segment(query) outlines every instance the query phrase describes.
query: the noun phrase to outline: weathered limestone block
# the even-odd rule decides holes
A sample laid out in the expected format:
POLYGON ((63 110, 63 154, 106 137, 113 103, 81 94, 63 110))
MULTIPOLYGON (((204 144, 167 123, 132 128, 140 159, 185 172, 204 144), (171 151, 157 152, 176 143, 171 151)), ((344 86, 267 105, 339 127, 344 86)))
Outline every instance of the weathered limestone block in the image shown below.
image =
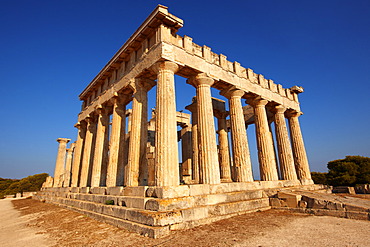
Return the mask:
POLYGON ((120 194, 126 196, 132 196, 145 197, 146 195, 146 191, 148 187, 146 186, 138 186, 136 187, 124 187, 123 191, 124 192, 120 194))
POLYGON ((281 199, 286 202, 287 206, 290 207, 294 208, 298 207, 298 203, 302 198, 302 196, 286 192, 278 192, 278 198, 281 199))
POLYGON ((106 193, 107 195, 111 195, 118 196, 123 194, 124 187, 122 186, 119 186, 115 187, 107 187, 106 189, 106 193))
POLYGON ((209 207, 209 214, 212 215, 223 215, 232 213, 241 212, 252 210, 258 208, 265 208, 270 207, 268 198, 264 198, 262 199, 257 199, 246 201, 235 202, 220 204, 212 206, 209 207))
POLYGON ((153 196, 157 197, 158 198, 173 198, 189 196, 190 192, 189 186, 185 185, 180 185, 182 186, 164 187, 158 187, 154 188, 154 191, 153 196))
POLYGON ((154 226, 166 226, 180 223, 184 221, 184 219, 181 212, 179 211, 173 211, 171 212, 167 212, 159 214, 156 214, 152 216, 154 220, 154 226))
MULTIPOLYGON (((194 197, 183 197, 181 198, 175 198, 169 199, 171 198, 163 199, 150 199, 146 201, 145 209, 151 210, 154 211, 168 211, 181 209, 194 207, 196 204, 195 202, 196 198, 194 197)), ((206 204, 201 204, 204 205, 206 204)))
POLYGON ((185 221, 197 220, 201 219, 206 218, 209 216, 209 211, 207 207, 199 207, 197 208, 192 208, 181 210, 182 216, 185 221))
POLYGON ((298 207, 301 208, 307 208, 307 202, 305 201, 300 200, 298 203, 298 207))
POLYGON ((134 208, 145 209, 145 205, 147 200, 149 200, 149 198, 135 197, 125 197, 120 199, 125 202, 125 206, 129 208, 134 208))
POLYGON ((210 192, 210 185, 206 184, 195 184, 193 185, 189 185, 189 195, 191 196, 202 195, 209 194, 210 192))
POLYGON ((356 194, 355 189, 354 187, 342 186, 336 186, 338 187, 334 187, 332 191, 332 193, 341 193, 356 194))
POLYGON ((270 206, 275 207, 281 207, 281 200, 278 198, 269 198, 270 204, 270 206))
POLYGON ((89 193, 94 194, 106 195, 106 187, 91 187, 89 193))

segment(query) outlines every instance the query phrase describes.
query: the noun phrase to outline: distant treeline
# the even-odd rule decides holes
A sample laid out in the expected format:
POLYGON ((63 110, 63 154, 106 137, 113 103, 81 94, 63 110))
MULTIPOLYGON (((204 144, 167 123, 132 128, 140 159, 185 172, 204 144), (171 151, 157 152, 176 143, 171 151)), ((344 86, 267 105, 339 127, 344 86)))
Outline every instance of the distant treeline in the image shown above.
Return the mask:
POLYGON ((47 173, 40 173, 42 174, 38 174, 30 176, 29 176, 20 180, 18 179, 8 179, 0 178, 0 199, 4 197, 6 195, 14 195, 17 193, 39 191, 42 185, 45 181, 46 177, 50 176, 47 173))
POLYGON ((370 184, 370 158, 361 156, 346 156, 346 158, 332 161, 328 162, 327 166, 328 168, 328 173, 312 172, 312 178, 316 184, 324 184, 334 186, 353 186, 361 184, 370 184))

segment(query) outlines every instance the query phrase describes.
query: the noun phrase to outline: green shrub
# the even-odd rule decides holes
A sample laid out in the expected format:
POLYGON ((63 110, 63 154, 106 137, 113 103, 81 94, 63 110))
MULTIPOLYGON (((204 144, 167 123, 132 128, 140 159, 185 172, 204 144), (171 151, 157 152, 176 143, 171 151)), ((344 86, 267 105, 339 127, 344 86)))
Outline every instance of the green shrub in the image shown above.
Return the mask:
POLYGON ((114 205, 114 200, 106 200, 105 204, 108 205, 114 205))

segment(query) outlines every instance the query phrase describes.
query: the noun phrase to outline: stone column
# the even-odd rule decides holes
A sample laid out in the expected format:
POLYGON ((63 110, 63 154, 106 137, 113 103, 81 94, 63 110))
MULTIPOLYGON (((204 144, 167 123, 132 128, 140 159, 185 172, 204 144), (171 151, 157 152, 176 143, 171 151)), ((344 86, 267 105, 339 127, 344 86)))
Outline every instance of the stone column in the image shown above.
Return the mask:
POLYGON ((156 116, 155 149, 155 186, 174 186, 179 185, 179 169, 178 154, 177 133, 176 110, 175 88, 174 81, 174 74, 178 69, 178 65, 172 62, 166 61, 162 62, 158 62, 153 69, 158 76, 157 84, 156 105, 156 116))
POLYGON ((218 131, 219 149, 220 171, 220 177, 222 182, 230 182, 232 181, 231 176, 230 155, 227 126, 226 120, 227 112, 222 112, 224 113, 217 114, 216 116, 218 120, 218 131))
POLYGON ((95 146, 94 154, 93 159, 93 163, 91 179, 91 187, 99 187, 103 185, 102 182, 104 174, 104 170, 103 166, 104 158, 104 150, 105 142, 107 142, 106 138, 107 136, 106 134, 108 130, 109 120, 109 116, 107 113, 106 109, 102 106, 100 106, 97 110, 98 116, 98 120, 96 133, 95 146))
POLYGON ((298 178, 302 184, 313 184, 312 180, 305 148, 303 139, 299 122, 298 118, 303 112, 292 111, 288 111, 287 114, 290 130, 291 139, 294 158, 295 166, 298 178))
MULTIPOLYGON (((147 137, 148 133, 147 100, 147 92, 145 88, 141 85, 139 85, 141 79, 136 79, 135 91, 133 97, 132 109, 131 126, 129 145, 128 160, 127 167, 125 173, 125 186, 136 186, 140 185, 139 176, 147 177, 143 172, 147 173, 147 169, 142 169, 147 167, 146 151, 147 137)), ((141 179, 143 183, 144 178, 141 179)))
POLYGON ((273 145, 272 135, 270 133, 268 121, 265 107, 268 101, 258 97, 247 101, 252 105, 254 109, 255 118, 257 145, 258 151, 258 155, 260 167, 260 172, 261 180, 265 181, 269 181, 278 180, 278 176, 276 167, 276 163, 273 145))
POLYGON ((54 183, 53 187, 61 187, 63 182, 63 178, 62 177, 64 173, 64 167, 65 165, 67 144, 70 140, 71 139, 63 138, 58 138, 57 141, 59 144, 58 151, 55 168, 54 177, 54 183))
POLYGON ((192 127, 187 125, 188 126, 183 126, 183 127, 180 133, 181 133, 182 161, 182 176, 185 183, 188 184, 191 182, 192 168, 192 150, 193 152, 192 145, 192 127))
POLYGON ((69 149, 67 149, 66 167, 64 175, 64 180, 63 187, 70 187, 71 183, 71 178, 72 164, 73 156, 75 145, 75 143, 72 143, 69 149))
POLYGON ((278 105, 273 108, 275 123, 275 129, 279 160, 280 164, 280 168, 281 174, 283 180, 297 180, 297 177, 294 165, 294 162, 292 150, 288 134, 284 113, 287 109, 281 105, 278 105))
POLYGON ((107 169, 107 177, 106 186, 109 187, 119 186, 123 186, 124 176, 124 151, 126 148, 126 138, 125 134, 126 130, 126 105, 122 103, 120 99, 117 95, 113 100, 113 111, 111 132, 109 154, 109 161, 107 169))
POLYGON ((73 156, 72 172, 72 176, 71 187, 78 187, 81 167, 82 154, 86 132, 86 130, 87 126, 85 121, 76 124, 75 126, 78 130, 78 133, 73 156))
POLYGON ((89 183, 90 179, 90 170, 91 161, 90 163, 91 157, 91 153, 93 149, 93 141, 94 135, 96 131, 96 124, 93 117, 88 117, 87 119, 86 117, 87 125, 87 129, 85 139, 83 154, 81 169, 80 182, 79 187, 87 187, 89 183))
POLYGON ((242 90, 236 89, 231 89, 224 93, 229 100, 229 104, 230 120, 233 154, 234 168, 234 178, 236 182, 250 182, 254 181, 253 177, 251 161, 246 129, 243 111, 241 100, 241 97, 246 93, 242 90))
POLYGON ((269 131, 271 136, 272 144, 273 142, 274 157, 276 166, 276 170, 278 175, 278 180, 281 180, 281 176, 278 162, 278 157, 275 143, 273 135, 272 126, 272 122, 274 121, 273 119, 269 119, 269 116, 267 112, 269 127, 269 131))
POLYGON ((214 123, 213 109, 212 105, 211 92, 210 88, 214 81, 213 79, 202 73, 197 75, 196 77, 190 78, 189 82, 196 87, 197 102, 198 122, 199 157, 200 173, 200 182, 204 184, 220 184, 220 170, 218 162, 218 156, 216 139, 216 135, 214 123))
POLYGON ((192 133, 192 179, 195 184, 199 183, 200 181, 199 177, 200 177, 199 164, 199 160, 198 139, 198 116, 197 111, 196 100, 197 99, 193 98, 193 103, 190 105, 186 106, 187 110, 191 111, 192 133))

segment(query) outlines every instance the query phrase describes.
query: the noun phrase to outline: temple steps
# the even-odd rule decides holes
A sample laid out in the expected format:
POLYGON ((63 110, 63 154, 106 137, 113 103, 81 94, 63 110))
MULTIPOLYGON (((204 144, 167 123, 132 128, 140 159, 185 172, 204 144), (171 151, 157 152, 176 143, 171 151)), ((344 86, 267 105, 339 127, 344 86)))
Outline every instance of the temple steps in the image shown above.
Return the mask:
POLYGON ((175 198, 159 198, 132 196, 120 196, 74 193, 69 192, 64 188, 52 188, 52 191, 43 190, 37 193, 36 198, 89 216, 97 220, 105 222, 149 237, 156 238, 168 235, 171 230, 185 229, 231 217, 237 215, 252 212, 270 209, 269 198, 264 194, 262 190, 250 191, 229 192, 217 194, 192 196, 175 198), (138 203, 131 203, 131 207, 128 207, 129 201, 135 199, 138 203), (115 205, 106 205, 113 201, 115 205))

